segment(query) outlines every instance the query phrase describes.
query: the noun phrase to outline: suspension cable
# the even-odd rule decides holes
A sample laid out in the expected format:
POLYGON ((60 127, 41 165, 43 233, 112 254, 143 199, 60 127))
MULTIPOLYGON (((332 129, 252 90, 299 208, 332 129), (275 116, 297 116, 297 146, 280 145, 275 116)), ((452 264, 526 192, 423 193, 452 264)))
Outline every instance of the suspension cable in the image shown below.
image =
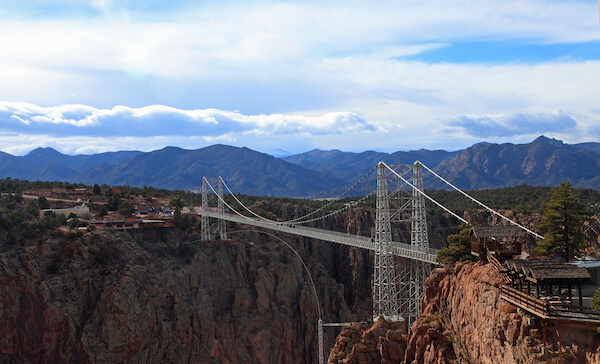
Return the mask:
MULTIPOLYGON (((207 184, 215 195, 232 211, 236 214, 243 218, 247 220, 251 220, 253 219, 242 214, 236 210, 217 194, 215 190, 211 184, 206 180, 207 184)), ((336 214, 346 210, 350 208, 350 206, 346 206, 343 208, 326 215, 320 217, 305 221, 299 222, 296 224, 303 224, 311 222, 320 220, 336 214)), ((259 215, 253 214, 260 218, 268 223, 275 224, 288 223, 284 222, 272 220, 262 217, 259 215)), ((359 201, 364 200, 374 193, 373 192, 365 196, 359 201)), ((238 201, 243 207, 246 207, 242 203, 238 201)), ((252 212, 251 210, 248 211, 252 212)))
MULTIPOLYGON (((312 222, 321 220, 347 210, 351 208, 352 206, 353 205, 349 205, 325 215, 315 218, 308 220, 296 222, 294 223, 300 225, 312 222)), ((365 200, 376 192, 377 191, 374 191, 369 194, 364 196, 362 198, 355 202, 356 204, 360 203, 365 200)))
POLYGON ((232 197, 247 211, 259 218, 270 222, 277 222, 277 221, 269 219, 258 214, 251 210, 242 203, 229 188, 225 182, 220 176, 221 180, 223 184, 229 192, 232 197))
MULTIPOLYGON (((247 220, 251 220, 253 219, 242 214, 236 210, 230 205, 217 193, 213 187, 208 181, 205 177, 204 180, 205 179, 207 184, 213 192, 217 197, 219 199, 232 211, 234 212, 241 217, 247 220)), ((276 222, 271 220, 270 220, 270 222, 276 222)))
POLYGON ((379 162, 381 163, 394 174, 412 188, 438 206, 462 222, 469 225, 468 221, 461 217, 456 214, 439 203, 430 197, 407 180, 386 164, 383 162, 379 162))
MULTIPOLYGON (((240 205, 255 216, 267 222, 272 223, 278 224, 285 223, 295 223, 299 225, 321 220, 334 215, 343 211, 347 210, 352 206, 346 206, 338 210, 332 212, 326 215, 308 220, 296 222, 294 220, 282 221, 278 221, 269 219, 261 216, 255 213, 247 207, 233 194, 223 180, 223 183, 229 192, 240 205)), ((362 202, 372 195, 373 195, 375 191, 369 194, 364 196, 360 199, 353 203, 357 204, 362 202)), ((246 218, 246 219, 250 219, 249 218, 241 214, 224 201, 223 201, 228 207, 237 214, 246 218)), ((210 184, 207 180, 207 182, 212 191, 214 192, 214 188, 210 184)), ((311 214, 308 214, 303 217, 306 217, 311 214)), ((218 194, 216 196, 220 198, 218 194)))
POLYGON ((375 166, 365 175, 358 181, 344 192, 340 195, 323 206, 301 217, 296 218, 286 222, 297 222, 300 224, 304 222, 299 222, 299 220, 302 220, 309 217, 326 208, 330 205, 339 200, 353 189, 370 175, 376 168, 376 166, 375 166))
MULTIPOLYGON (((284 221, 280 221, 269 219, 258 214, 251 210, 242 203, 235 195, 227 185, 223 179, 221 178, 225 187, 232 196, 245 210, 249 212, 256 217, 268 222, 277 223, 289 223, 304 224, 310 222, 317 221, 324 218, 332 215, 338 213, 347 209, 347 207, 342 208, 332 213, 330 213, 319 218, 303 221, 299 221, 306 219, 311 216, 323 210, 340 199, 347 194, 368 177, 376 168, 375 166, 365 175, 358 181, 340 195, 326 204, 319 208, 303 216, 290 220, 284 221)), ((360 203, 372 194, 372 193, 355 202, 360 203)), ((212 192, 214 192, 214 190, 211 185, 212 192)), ((234 211, 229 205, 227 206, 234 211)))
POLYGON ((524 230, 540 239, 544 237, 531 230, 504 216, 467 194, 440 176, 432 170, 426 166, 421 163, 422 166, 424 167, 435 176, 447 184, 451 187, 490 212, 498 216, 516 226, 524 230))

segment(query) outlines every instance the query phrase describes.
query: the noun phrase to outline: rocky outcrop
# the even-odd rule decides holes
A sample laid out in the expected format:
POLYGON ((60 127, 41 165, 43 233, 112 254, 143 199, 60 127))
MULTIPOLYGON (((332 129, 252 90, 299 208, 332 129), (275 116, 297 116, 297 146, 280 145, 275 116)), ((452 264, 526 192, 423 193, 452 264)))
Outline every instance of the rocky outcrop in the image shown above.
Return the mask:
MULTIPOLYGON (((499 287, 502 283, 502 278, 498 271, 489 264, 463 262, 434 270, 426 282, 426 290, 421 302, 422 312, 411 328, 405 341, 398 339, 397 343, 406 347, 401 359, 383 355, 391 337, 401 338, 401 334, 397 329, 381 330, 384 324, 379 321, 372 326, 367 324, 357 325, 344 331, 338 338, 329 359, 330 363, 466 363, 560 363, 600 363, 600 341, 596 339, 586 340, 588 344, 582 344, 577 335, 568 335, 573 329, 555 326, 534 318, 501 299, 499 287), (367 332, 377 332, 376 336, 371 335, 363 339, 367 332)), ((588 335, 595 335, 593 331, 588 331, 588 335)))
POLYGON ((498 271, 490 265, 466 263, 465 262, 435 270, 427 281, 426 291, 422 300, 422 314, 412 328, 409 337, 416 335, 424 317, 439 312, 442 322, 442 326, 452 338, 452 345, 457 357, 471 363, 551 363, 562 357, 563 362, 576 363, 587 363, 595 353, 597 346, 587 346, 570 340, 563 334, 561 349, 556 328, 530 316, 500 298, 499 287, 502 283, 502 278, 498 271))
POLYGON ((328 359, 328 363, 350 363, 354 364, 373 363, 392 363, 397 362, 403 359, 406 346, 406 337, 402 334, 403 330, 403 324, 389 322, 381 318, 372 325, 366 322, 357 323, 345 328, 339 335, 328 359))
MULTIPOLYGON (((108 362, 231 363, 246 362, 269 363, 315 362, 317 351, 317 306, 312 287, 301 263, 290 250, 280 244, 264 241, 217 241, 186 244, 183 236, 132 237, 128 235, 106 236, 91 233, 81 238, 71 239, 58 237, 27 246, 4 249, 0 256, 0 363, 80 362, 108 362)), ((351 319, 343 295, 343 287, 327 276, 322 266, 309 257, 307 263, 317 284, 325 321, 339 322, 351 319)))

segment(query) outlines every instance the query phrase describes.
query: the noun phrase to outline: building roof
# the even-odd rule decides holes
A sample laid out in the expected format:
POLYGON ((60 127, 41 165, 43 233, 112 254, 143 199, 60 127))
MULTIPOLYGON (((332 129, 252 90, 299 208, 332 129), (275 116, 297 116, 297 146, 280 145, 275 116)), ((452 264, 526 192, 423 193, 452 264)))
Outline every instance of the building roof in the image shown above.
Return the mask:
POLYGON ((574 266, 586 268, 596 268, 600 267, 600 261, 596 260, 592 261, 581 261, 569 262, 568 264, 574 265, 574 266))
POLYGON ((474 236, 478 238, 490 238, 517 237, 521 237, 525 236, 524 231, 520 228, 516 226, 510 225, 512 226, 474 226, 471 231, 474 236))
POLYGON ((507 260, 504 264, 504 268, 514 272, 522 273, 527 277, 535 281, 542 280, 585 280, 592 279, 587 269, 562 262, 550 260, 536 259, 532 259, 530 260, 507 260))

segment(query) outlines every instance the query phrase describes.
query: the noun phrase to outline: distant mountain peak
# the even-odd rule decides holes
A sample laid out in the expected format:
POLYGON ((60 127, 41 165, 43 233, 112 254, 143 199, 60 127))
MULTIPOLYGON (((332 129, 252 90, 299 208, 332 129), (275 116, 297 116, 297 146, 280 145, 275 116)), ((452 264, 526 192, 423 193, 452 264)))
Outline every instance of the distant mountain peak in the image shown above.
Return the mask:
MULTIPOLYGON (((422 149, 415 151, 398 151, 391 154, 373 151, 353 152, 314 149, 305 153, 279 158, 244 147, 217 144, 193 150, 172 146, 150 152, 125 151, 83 155, 65 155, 50 147, 34 149, 25 156, 17 157, 0 151, 0 176, 29 180, 57 180, 92 184, 103 183, 114 185, 129 183, 136 186, 151 185, 157 188, 186 189, 197 186, 204 176, 223 176, 235 191, 260 196, 312 196, 334 190, 339 190, 359 180, 381 160, 389 164, 404 164, 419 160, 462 189, 483 189, 514 186, 520 184, 552 186, 568 179, 575 187, 600 189, 600 143, 590 142, 571 145, 542 135, 526 144, 477 143, 466 149, 453 152, 422 149)), ((370 181, 358 193, 370 193, 375 182, 370 181)), ((441 185, 430 185, 431 189, 446 188, 441 185)))
POLYGON ((39 156, 41 155, 46 156, 53 155, 55 156, 60 155, 64 155, 51 147, 39 147, 34 149, 27 154, 29 156, 39 156))
POLYGON ((543 135, 541 135, 533 141, 532 140, 532 144, 535 143, 544 143, 549 144, 555 146, 564 146, 564 143, 560 140, 555 139, 553 138, 549 138, 543 135))
POLYGON ((478 142, 480 143, 476 143, 471 146, 471 148, 482 146, 485 146, 492 145, 492 143, 486 142, 478 142))
POLYGON ((167 146, 163 148, 158 150, 159 151, 171 151, 175 150, 176 151, 181 151, 185 149, 179 147, 173 146, 167 146))

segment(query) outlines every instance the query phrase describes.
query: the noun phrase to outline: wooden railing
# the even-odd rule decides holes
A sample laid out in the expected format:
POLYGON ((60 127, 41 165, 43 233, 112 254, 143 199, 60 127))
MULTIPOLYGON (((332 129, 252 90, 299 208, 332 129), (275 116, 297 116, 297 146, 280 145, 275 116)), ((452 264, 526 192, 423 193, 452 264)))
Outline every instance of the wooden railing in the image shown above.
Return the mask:
POLYGON ((548 301, 537 298, 521 291, 505 285, 501 285, 501 297, 510 302, 539 316, 548 317, 550 310, 550 306, 548 301))
POLYGON ((489 251, 487 251, 487 261, 496 267, 496 269, 500 270, 502 269, 502 265, 498 259, 489 251))
POLYGON ((596 323, 600 323, 600 312, 591 309, 586 307, 574 306, 568 301, 563 301, 558 297, 547 299, 543 299, 537 298, 519 290, 503 284, 501 287, 501 297, 507 301, 540 317, 544 318, 591 322, 596 323))

